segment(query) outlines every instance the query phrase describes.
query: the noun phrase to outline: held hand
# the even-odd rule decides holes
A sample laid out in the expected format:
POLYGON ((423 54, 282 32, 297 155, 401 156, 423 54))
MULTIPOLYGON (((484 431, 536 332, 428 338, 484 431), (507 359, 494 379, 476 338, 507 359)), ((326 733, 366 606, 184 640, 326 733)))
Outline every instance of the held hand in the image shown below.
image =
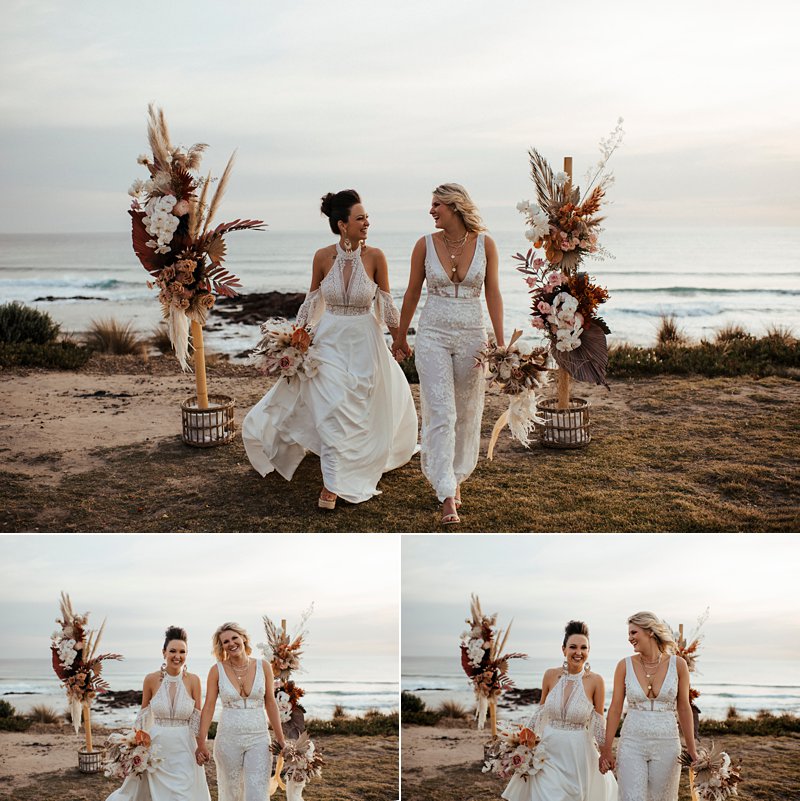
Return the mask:
POLYGON ((413 352, 411 348, 408 344, 406 338, 404 337, 393 340, 391 348, 394 358, 399 362, 411 356, 413 352))

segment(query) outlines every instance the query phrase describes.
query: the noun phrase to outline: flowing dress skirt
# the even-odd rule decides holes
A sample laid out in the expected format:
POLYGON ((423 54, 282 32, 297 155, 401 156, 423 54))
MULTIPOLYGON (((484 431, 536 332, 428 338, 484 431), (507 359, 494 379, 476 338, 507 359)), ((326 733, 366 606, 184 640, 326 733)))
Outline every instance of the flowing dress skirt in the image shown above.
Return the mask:
POLYGON ((601 774, 598 766, 599 756, 589 732, 585 729, 577 730, 559 729, 547 725, 542 737, 546 759, 544 766, 539 772, 525 780, 515 775, 501 796, 508 801, 617 801, 617 785, 612 773, 601 774))
POLYGON ((252 465, 263 476, 275 470, 289 481, 308 450, 320 457, 325 488, 347 501, 357 503, 379 494, 377 484, 383 473, 404 465, 417 448, 417 415, 407 381, 400 367, 392 358, 373 314, 339 315, 326 311, 317 326, 312 350, 319 367, 317 374, 311 378, 280 379, 244 419, 242 430, 243 443, 252 465))
POLYGON ((198 766, 195 760, 195 737, 188 726, 163 727, 155 725, 151 731, 152 744, 162 761, 157 766, 153 772, 128 776, 120 787, 108 797, 107 801, 211 801, 203 767, 198 766))

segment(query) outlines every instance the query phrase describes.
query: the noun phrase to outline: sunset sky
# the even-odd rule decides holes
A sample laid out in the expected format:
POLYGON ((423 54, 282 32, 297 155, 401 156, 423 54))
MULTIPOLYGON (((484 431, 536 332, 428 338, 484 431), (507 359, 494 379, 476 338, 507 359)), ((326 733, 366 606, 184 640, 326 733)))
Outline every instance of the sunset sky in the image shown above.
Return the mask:
POLYGON ((796 224, 799 209, 800 52, 794 41, 800 20, 800 5, 786 0, 747 4, 676 2, 658 6, 627 0, 543 4, 520 0, 492 4, 471 0, 456 3, 322 2, 156 2, 119 3, 6 0, 0 42, 0 161, 4 190, 0 199, 0 232, 125 231, 128 185, 144 174, 135 157, 144 151, 147 102, 163 105, 176 143, 209 142, 205 167, 219 174, 232 149, 239 148, 237 164, 223 209, 224 217, 263 217, 275 231, 319 228, 318 199, 325 192, 353 186, 361 191, 374 224, 396 231, 426 227, 431 188, 452 179, 467 185, 492 229, 508 230, 521 226, 514 203, 532 195, 526 151, 534 145, 556 164, 565 153, 575 156, 576 181, 598 157, 597 143, 624 116, 626 139, 610 163, 618 179, 611 191, 615 227, 727 225, 741 227, 796 224))

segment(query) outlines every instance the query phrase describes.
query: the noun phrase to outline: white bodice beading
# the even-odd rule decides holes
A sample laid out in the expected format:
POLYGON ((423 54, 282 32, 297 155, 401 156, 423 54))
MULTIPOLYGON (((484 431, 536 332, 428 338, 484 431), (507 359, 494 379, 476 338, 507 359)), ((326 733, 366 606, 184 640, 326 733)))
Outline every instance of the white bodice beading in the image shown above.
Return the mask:
POLYGON ((676 662, 676 658, 673 654, 669 659, 667 671, 658 694, 655 698, 649 698, 642 688, 633 668, 631 657, 626 658, 625 686, 627 706, 627 712, 622 729, 622 736, 661 738, 678 737, 677 714, 678 680, 676 662))
POLYGON ((324 311, 337 316, 361 316, 374 311, 377 318, 391 328, 399 325, 399 313, 390 293, 381 290, 373 280, 366 274, 361 257, 361 248, 351 251, 344 251, 337 242, 335 246, 337 254, 333 265, 321 282, 319 288, 308 293, 297 315, 297 324, 302 325, 316 325, 324 311))
POLYGON ((255 676, 252 687, 248 696, 242 697, 231 682, 221 662, 217 663, 219 678, 219 697, 224 709, 235 709, 239 710, 254 709, 264 710, 265 696, 265 682, 264 673, 261 663, 257 660, 255 676))
POLYGON ((596 712, 593 704, 586 694, 583 684, 584 673, 572 674, 562 674, 546 699, 542 711, 542 719, 539 726, 540 730, 547 726, 555 729, 571 731, 589 730, 601 746, 604 740, 604 718, 596 712))
POLYGON ((187 691, 184 682, 183 674, 174 677, 164 673, 160 686, 152 698, 148 707, 142 710, 137 717, 135 728, 149 728, 149 723, 162 727, 189 727, 196 735, 199 729, 200 713, 196 708, 195 702, 187 691))

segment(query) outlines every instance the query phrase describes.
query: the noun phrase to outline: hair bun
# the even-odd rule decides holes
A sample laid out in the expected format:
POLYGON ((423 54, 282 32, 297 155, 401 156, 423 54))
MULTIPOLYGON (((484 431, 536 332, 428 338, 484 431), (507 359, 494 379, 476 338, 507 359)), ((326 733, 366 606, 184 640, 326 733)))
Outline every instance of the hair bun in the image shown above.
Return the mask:
POLYGON ((165 643, 174 640, 180 640, 186 642, 189 640, 186 632, 183 628, 175 626, 169 626, 165 632, 165 643))
POLYGON ((320 206, 321 213, 328 217, 330 217, 332 210, 333 202, 335 198, 335 194, 330 192, 321 198, 321 208, 320 206))

